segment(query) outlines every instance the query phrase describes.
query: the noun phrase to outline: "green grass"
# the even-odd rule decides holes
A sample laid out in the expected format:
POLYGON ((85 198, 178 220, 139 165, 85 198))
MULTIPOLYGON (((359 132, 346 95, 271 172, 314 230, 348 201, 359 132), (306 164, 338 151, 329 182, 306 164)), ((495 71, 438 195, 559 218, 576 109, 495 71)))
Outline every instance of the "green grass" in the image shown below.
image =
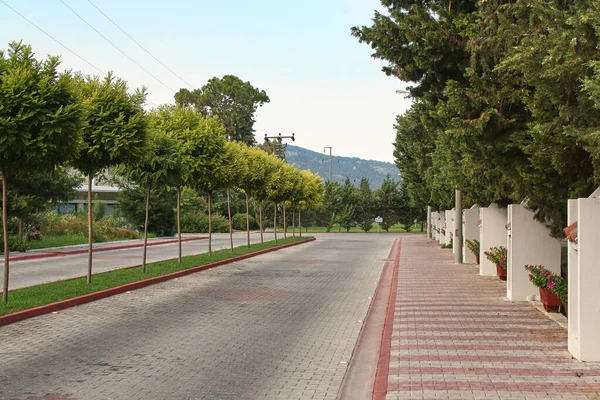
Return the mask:
MULTIPOLYGON (((10 291, 8 304, 0 303, 0 316, 51 303, 112 288, 118 286, 191 268, 265 249, 280 245, 300 241, 308 238, 291 237, 286 239, 278 240, 277 245, 274 240, 260 244, 254 244, 249 247, 245 246, 236 247, 232 251, 228 249, 216 251, 210 256, 206 253, 183 257, 182 264, 178 264, 177 260, 170 260, 148 264, 146 273, 142 274, 140 267, 121 269, 94 275, 92 283, 88 285, 85 277, 39 285, 10 291)), ((83 264, 81 271, 86 271, 83 264)))
MULTIPOLYGON (((400 224, 390 226, 389 233, 406 233, 400 224)), ((326 227, 308 227, 308 233, 321 233, 326 232, 326 227)), ((338 231, 342 233, 346 232, 346 228, 341 228, 337 225, 334 225, 331 230, 332 233, 338 233, 338 231)), ((364 233, 364 231, 358 227, 354 227, 350 229, 350 233, 364 233)), ((420 226, 413 226, 410 232, 415 233, 421 233, 420 226)), ((377 233, 377 224, 374 224, 372 229, 368 233, 377 233)), ((383 229, 379 229, 381 233, 386 233, 383 229)), ((303 227, 303 233, 306 232, 306 227, 303 227)), ((291 227, 288 231, 291 232, 291 227)))
MULTIPOLYGON (((80 234, 82 235, 67 235, 55 236, 45 235, 42 240, 38 241, 28 241, 28 246, 30 250, 58 247, 86 244, 88 243, 88 239, 87 235, 80 234)), ((148 233, 148 238, 153 238, 157 236, 152 233, 148 233)), ((117 239, 113 241, 132 240, 130 239, 117 239)), ((94 242, 97 243, 103 243, 101 242, 94 242)))

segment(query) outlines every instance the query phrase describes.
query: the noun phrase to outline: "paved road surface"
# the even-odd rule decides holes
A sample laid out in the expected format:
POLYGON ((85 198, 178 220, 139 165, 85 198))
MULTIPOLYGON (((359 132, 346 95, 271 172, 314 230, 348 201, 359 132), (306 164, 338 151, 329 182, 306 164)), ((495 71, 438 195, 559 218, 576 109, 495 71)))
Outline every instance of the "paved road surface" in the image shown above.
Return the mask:
POLYGON ((396 235, 330 234, 318 236, 317 241, 202 272, 164 283, 66 310, 57 315, 46 315, 0 328, 0 399, 316 399, 335 399, 347 366, 338 362, 349 360, 373 295, 384 262, 396 235))
MULTIPOLYGON (((10 290, 22 287, 87 275, 87 253, 82 254, 18 261, 11 261, 10 278, 10 290)), ((134 248, 94 253, 93 269, 95 273, 131 266, 141 265, 143 248, 134 248)), ((178 253, 177 243, 173 244, 148 246, 148 262, 153 262, 176 258, 178 253)), ((208 240, 196 240, 182 243, 182 255, 190 255, 208 252, 208 240)), ((213 234, 212 249, 216 250, 230 247, 229 234, 213 234)), ((247 237, 245 232, 234 233, 234 246, 247 245, 247 237)), ((260 234, 251 234, 251 243, 260 243, 260 234)), ((273 233, 265 233, 264 240, 274 240, 273 233)), ((4 276, 0 276, 0 288, 2 286, 4 276)), ((116 245, 121 245, 124 243, 112 242, 116 245)), ((283 236, 279 232, 278 239, 283 236)), ((0 270, 4 267, 2 263, 0 270)))

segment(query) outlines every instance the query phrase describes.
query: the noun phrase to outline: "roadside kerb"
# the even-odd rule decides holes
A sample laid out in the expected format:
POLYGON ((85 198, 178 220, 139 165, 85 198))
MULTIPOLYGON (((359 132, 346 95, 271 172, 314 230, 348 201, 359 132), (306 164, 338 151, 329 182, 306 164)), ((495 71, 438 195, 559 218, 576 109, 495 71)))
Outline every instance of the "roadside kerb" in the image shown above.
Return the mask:
POLYGON ((342 400, 361 400, 373 397, 379 366, 379 362, 382 352, 382 341, 384 337, 388 311, 390 304, 390 298, 394 276, 399 261, 401 237, 394 241, 381 273, 373 299, 369 307, 352 356, 348 370, 344 377, 337 399, 342 400))
POLYGON ((380 352, 372 399, 375 400, 385 400, 387 395, 392 339, 395 311, 395 307, 398 288, 398 274, 402 244, 399 240, 394 256, 392 279, 390 289, 385 320, 381 342, 380 352))
MULTIPOLYGON (((54 257, 74 255, 88 253, 88 249, 72 250, 42 253, 11 257, 8 261, 19 261, 54 257)), ((111 246, 94 248, 92 253, 127 249, 134 248, 139 248, 143 247, 143 242, 134 244, 111 246)), ((159 241, 148 243, 148 247, 153 246, 178 243, 178 239, 170 239, 168 240, 159 241)), ((182 242, 186 242, 198 240, 205 240, 209 237, 198 237, 194 238, 186 238, 181 240, 182 242)), ((1 264, 4 260, 0 260, 1 264)))
POLYGON ((223 265, 243 260, 286 248, 306 243, 316 240, 315 238, 308 238, 308 239, 257 251, 208 264, 179 271, 169 274, 131 283, 73 298, 9 314, 0 317, 0 326, 6 325, 26 319, 35 317, 57 311, 91 302, 108 297, 149 286, 176 278, 217 267, 223 265))

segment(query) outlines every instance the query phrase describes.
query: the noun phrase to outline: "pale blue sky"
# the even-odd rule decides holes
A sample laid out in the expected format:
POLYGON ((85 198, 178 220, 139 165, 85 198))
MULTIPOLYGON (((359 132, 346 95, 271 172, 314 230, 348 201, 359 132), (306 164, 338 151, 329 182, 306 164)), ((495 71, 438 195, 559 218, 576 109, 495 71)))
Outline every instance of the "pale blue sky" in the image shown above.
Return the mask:
MULTIPOLYGON (((322 153, 324 146, 332 146, 334 154, 393 162, 394 117, 410 107, 410 101, 394 93, 405 86, 402 82, 385 76, 380 70, 383 63, 370 58, 371 49, 350 36, 350 26, 369 24, 374 10, 382 8, 378 0, 306 0, 299 2, 267 0, 191 1, 91 0, 103 11, 165 64, 194 87, 199 87, 212 77, 233 74, 266 91, 272 101, 257 112, 257 138, 260 142, 265 132, 288 134, 295 132, 297 145, 322 153)), ((146 86, 149 92, 148 100, 153 104, 173 103, 173 93, 155 80, 108 43, 83 22, 58 0, 3 0, 82 57, 103 71, 111 71, 128 81, 131 87, 146 86)), ((98 72, 47 37, 0 2, 0 48, 5 48, 11 40, 22 40, 31 45, 39 58, 48 54, 62 55, 62 68, 94 74, 98 72)), ((115 27, 86 0, 63 0, 104 35, 174 91, 187 85, 160 65, 115 27)))

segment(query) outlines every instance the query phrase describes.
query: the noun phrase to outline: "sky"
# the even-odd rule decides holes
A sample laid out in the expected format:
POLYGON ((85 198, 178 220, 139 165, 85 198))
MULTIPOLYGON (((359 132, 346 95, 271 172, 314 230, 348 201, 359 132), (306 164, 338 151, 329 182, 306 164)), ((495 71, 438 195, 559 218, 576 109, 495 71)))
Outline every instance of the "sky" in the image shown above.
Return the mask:
POLYGON ((131 89, 144 86, 148 89, 148 107, 173 102, 173 94, 181 88, 200 88, 211 78, 232 74, 266 92, 271 100, 256 113, 256 138, 260 143, 265 135, 296 135, 295 145, 320 152, 330 145, 334 155, 393 162, 394 125, 396 116, 410 107, 410 100, 395 93, 395 89, 404 89, 407 84, 381 73, 382 61, 371 58, 372 50, 350 35, 351 26, 369 25, 375 9, 382 10, 379 0, 304 0, 299 2, 283 0, 187 0, 0 0, 0 49, 5 49, 11 41, 21 41, 31 45, 38 59, 50 54, 61 56, 62 68, 89 74, 103 75, 110 71, 127 81, 131 89), (167 69, 140 48, 96 9, 94 4, 173 72, 167 69), (81 60, 8 8, 3 2, 9 5, 86 61, 81 60), (97 30, 121 50, 114 47, 92 29, 97 30), (79 18, 66 5, 86 20, 93 28, 79 18))

